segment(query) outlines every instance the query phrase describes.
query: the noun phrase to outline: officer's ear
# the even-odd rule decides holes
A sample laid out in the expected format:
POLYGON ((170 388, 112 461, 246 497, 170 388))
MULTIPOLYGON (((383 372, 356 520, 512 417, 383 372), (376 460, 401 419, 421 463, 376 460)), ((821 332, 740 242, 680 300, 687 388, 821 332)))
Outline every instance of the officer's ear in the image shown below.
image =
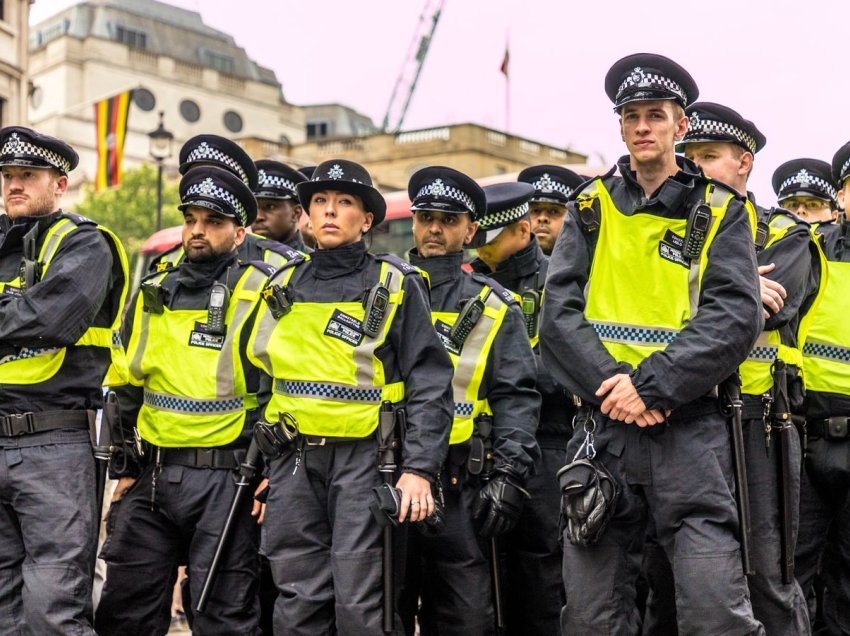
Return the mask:
POLYGON ((300 203, 296 203, 293 207, 293 218, 297 223, 300 219, 304 210, 300 203))
POLYGON ((754 158, 753 154, 748 151, 743 151, 740 157, 740 166, 738 170, 738 174, 744 176, 749 176, 752 170, 754 158))
POLYGON ((68 176, 58 171, 54 171, 54 195, 58 197, 63 195, 67 189, 68 185, 68 176))
POLYGON ((363 225, 361 227, 361 234, 364 235, 370 230, 373 222, 374 216, 372 212, 365 212, 365 217, 363 225))
POLYGON ((237 247, 243 243, 246 235, 246 230, 244 226, 236 226, 235 240, 235 244, 237 247))
POLYGON ((476 221, 471 221, 468 225, 466 231, 464 239, 464 245, 468 245, 472 240, 479 227, 479 223, 476 221))
POLYGON ((848 187, 848 182, 850 182, 850 178, 845 182, 844 187, 837 192, 837 200, 839 208, 846 211, 847 209, 845 203, 845 194, 848 187))

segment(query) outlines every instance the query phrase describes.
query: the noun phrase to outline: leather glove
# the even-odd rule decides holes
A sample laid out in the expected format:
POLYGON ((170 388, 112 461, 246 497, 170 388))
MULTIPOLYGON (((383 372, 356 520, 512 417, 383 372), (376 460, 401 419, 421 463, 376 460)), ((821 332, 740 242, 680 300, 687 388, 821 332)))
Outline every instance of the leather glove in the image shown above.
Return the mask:
POLYGON ((482 488, 473 508, 473 518, 478 526, 478 534, 484 538, 491 538, 508 532, 515 526, 519 518, 525 500, 531 497, 529 493, 521 486, 518 478, 503 472, 497 472, 482 488))

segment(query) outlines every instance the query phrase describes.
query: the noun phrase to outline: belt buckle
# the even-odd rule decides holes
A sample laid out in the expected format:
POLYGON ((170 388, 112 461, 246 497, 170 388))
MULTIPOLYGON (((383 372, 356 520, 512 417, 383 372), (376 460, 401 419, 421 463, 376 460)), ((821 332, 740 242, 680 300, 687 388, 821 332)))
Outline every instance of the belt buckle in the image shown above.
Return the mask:
POLYGON ((325 446, 327 441, 327 437, 316 438, 312 438, 308 436, 304 438, 307 446, 325 446))
POLYGON ((196 467, 201 468, 214 468, 213 462, 214 456, 214 449, 210 448, 200 448, 196 450, 196 467))
POLYGON ((846 417, 832 417, 827 420, 827 428, 826 432, 829 439, 846 439, 848 436, 848 421, 850 418, 846 417))
POLYGON ((6 427, 10 436, 21 436, 33 432, 34 420, 32 411, 24 413, 18 413, 5 416, 5 421, 6 427))

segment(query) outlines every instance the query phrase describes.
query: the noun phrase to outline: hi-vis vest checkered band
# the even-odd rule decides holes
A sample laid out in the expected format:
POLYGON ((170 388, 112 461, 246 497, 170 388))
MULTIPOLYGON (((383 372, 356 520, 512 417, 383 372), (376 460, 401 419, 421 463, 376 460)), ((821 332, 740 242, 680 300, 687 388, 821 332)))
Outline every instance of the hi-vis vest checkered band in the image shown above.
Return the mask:
MULTIPOLYGON (((130 362, 130 383, 144 387, 144 400, 137 419, 137 428, 142 438, 155 445, 165 447, 193 446, 198 447, 215 447, 232 442, 243 430, 246 411, 257 407, 257 395, 249 391, 240 353, 240 342, 244 331, 260 300, 260 293, 268 278, 267 272, 251 264, 243 272, 232 288, 225 315, 225 333, 221 336, 210 336, 203 331, 208 317, 207 309, 172 309, 165 307, 162 314, 146 313, 141 293, 135 303, 133 328, 128 347, 130 362)), ((147 279, 150 284, 161 284, 169 275, 168 271, 147 279)))
POLYGON ((806 389, 812 391, 831 393, 850 396, 850 331, 847 327, 847 317, 850 313, 850 262, 841 262, 829 260, 826 265, 827 279, 821 282, 822 295, 817 310, 808 313, 813 314, 808 332, 808 336, 802 350, 806 389))
POLYGON ((458 312, 432 312, 432 319, 454 365, 454 373, 452 383, 454 406, 454 418, 450 438, 450 444, 458 444, 466 441, 472 436, 475 418, 482 414, 493 415, 486 397, 480 397, 481 386, 486 370, 487 361, 495 338, 504 321, 509 306, 491 288, 484 286, 478 296, 484 303, 484 312, 458 351, 456 344, 450 341, 446 332, 454 325, 458 317, 458 312))
MULTIPOLYGON (((826 260, 817 240, 812 236, 811 247, 816 253, 821 265, 821 285, 818 293, 806 314, 800 318, 796 335, 796 344, 782 341, 781 333, 777 330, 765 331, 761 333, 754 347, 740 367, 743 394, 752 395, 762 395, 773 387, 772 366, 774 361, 778 359, 802 369, 803 365, 803 350, 814 313, 820 303, 826 275, 826 260)), ((764 249, 766 249, 781 241, 798 222, 788 214, 775 214, 768 223, 769 237, 764 249)))
POLYGON ((711 221, 700 257, 692 262, 682 256, 681 250, 687 222, 685 218, 673 219, 642 213, 627 216, 617 209, 601 178, 586 186, 577 199, 577 205, 591 205, 594 198, 598 198, 600 213, 597 243, 586 289, 585 317, 594 328, 602 344, 617 361, 636 366, 654 352, 663 350, 678 337, 679 333, 697 313, 701 283, 712 243, 733 195, 725 189, 709 184, 706 188, 704 199, 711 209, 711 221))
MULTIPOLYGON (((293 415, 300 433, 325 437, 368 437, 377 427, 382 401, 401 402, 405 395, 404 382, 388 383, 382 362, 375 351, 385 343, 403 297, 403 279, 406 274, 392 263, 382 260, 379 277, 372 284, 382 281, 389 291, 389 300, 375 338, 366 334, 361 327, 365 312, 362 302, 315 302, 294 300, 290 311, 276 320, 264 304, 261 308, 247 346, 250 361, 274 378, 273 394, 263 416, 269 422, 276 422, 284 412, 293 415)), ((310 261, 308 255, 285 266, 270 279, 269 285, 288 286, 293 279, 297 288, 297 276, 310 261)))
MULTIPOLYGON (((110 351, 111 361, 103 380, 103 384, 115 386, 126 383, 128 374, 127 363, 120 335, 121 311, 126 301, 129 279, 127 257, 120 240, 108 229, 98 225, 97 229, 101 232, 110 248, 112 259, 113 282, 109 297, 105 300, 111 305, 110 327, 89 327, 74 345, 100 347, 110 351)), ((60 371, 68 348, 46 347, 42 348, 23 348, 15 354, 0 358, 0 384, 37 384, 48 380, 60 371)), ((46 230, 36 261, 41 264, 41 279, 45 277, 64 239, 76 230, 80 224, 95 224, 81 217, 60 215, 46 230)), ((0 293, 9 288, 21 289, 22 280, 18 277, 12 280, 0 282, 0 293)))

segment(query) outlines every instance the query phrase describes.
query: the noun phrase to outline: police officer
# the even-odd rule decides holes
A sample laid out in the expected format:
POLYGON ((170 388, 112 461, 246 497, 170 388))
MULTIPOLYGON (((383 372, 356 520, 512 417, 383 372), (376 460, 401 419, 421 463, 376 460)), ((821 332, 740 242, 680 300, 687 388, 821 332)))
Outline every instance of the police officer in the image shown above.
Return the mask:
POLYGON ((688 106, 689 128, 683 140, 685 155, 699 166, 707 176, 730 186, 738 193, 747 196, 747 208, 760 219, 756 239, 757 261, 766 281, 762 286, 765 328, 756 345, 740 368, 744 410, 744 436, 752 520, 752 566, 755 573, 748 580, 754 615, 764 626, 768 634, 798 635, 810 632, 804 596, 791 571, 783 573, 781 566, 783 556, 793 566, 794 540, 797 536, 801 452, 799 436, 788 421, 782 422, 782 411, 787 413, 790 406, 781 394, 787 389, 795 399, 802 399, 802 349, 818 294, 821 269, 821 252, 806 223, 786 210, 757 208, 753 194, 746 189, 755 154, 764 147, 767 140, 754 124, 727 106, 708 102, 700 102, 688 106), (783 500, 792 503, 792 509, 784 511, 783 500), (779 386, 774 381, 774 372, 780 373, 779 386), (783 536, 791 539, 786 547, 783 536))
MULTIPOLYGON (((846 321, 850 306, 850 252, 846 223, 820 223, 816 231, 823 241, 828 264, 828 272, 822 299, 816 310, 803 351, 806 386, 806 428, 807 441, 800 507, 800 530, 797 546, 797 577, 810 602, 809 609, 813 619, 813 583, 820 565, 825 591, 823 599, 824 634, 841 634, 850 632, 850 474, 848 425, 850 421, 850 341, 846 321)), ((850 191, 850 142, 840 148, 833 158, 831 169, 832 178, 840 185, 839 199, 846 201, 850 191)))
MULTIPOLYGON (((227 170, 237 177, 254 192, 260 183, 257 168, 250 156, 236 143, 221 136, 210 134, 202 134, 189 139, 182 147, 179 154, 179 171, 183 176, 196 167, 212 166, 227 170)), ((296 249, 265 236, 253 233, 249 231, 237 249, 238 256, 243 262, 264 261, 276 267, 298 254, 296 249)), ((151 271, 160 271, 179 263, 183 257, 183 246, 178 247, 164 254, 152 264, 151 271)))
MULTIPOLYGON (((237 248, 256 213, 256 202, 250 188, 229 172, 212 166, 194 168, 180 180, 181 209, 184 215, 182 247, 186 257, 177 266, 147 276, 130 306, 123 326, 130 361, 131 385, 119 392, 122 426, 112 434, 124 442, 112 463, 112 475, 119 479, 107 523, 108 537, 101 554, 107 563, 107 581, 96 613, 99 634, 163 634, 169 629, 171 592, 178 564, 187 564, 192 599, 198 600, 235 488, 233 473, 244 455, 257 403, 259 372, 246 361, 244 345, 266 280, 272 269, 263 262, 244 263, 237 258, 237 248), (144 453, 132 452, 134 433, 144 453)), ((247 502, 240 511, 205 612, 193 615, 192 628, 196 633, 257 633, 257 526, 247 502)))
POLYGON ((827 223, 835 221, 838 217, 836 187, 833 181, 830 164, 821 160, 805 158, 790 160, 780 165, 775 171, 772 178, 772 185, 780 206, 793 212, 809 223, 827 223))
MULTIPOLYGON (((279 442, 270 467, 268 500, 262 530, 262 551, 268 557, 279 593, 275 613, 275 632, 290 634, 376 634, 382 627, 382 529, 369 513, 375 487, 394 482, 397 498, 390 513, 399 522, 422 521, 434 511, 432 484, 445 459, 451 425, 451 362, 431 323, 426 282, 418 270, 396 257, 369 254, 362 236, 385 218, 386 204, 364 167, 346 160, 331 160, 318 165, 310 181, 297 184, 298 197, 312 219, 319 247, 314 253, 291 260, 272 277, 249 344, 250 358, 274 379, 273 390, 255 435, 271 443, 279 442), (391 451, 400 445, 401 453, 394 459, 391 451), (392 475, 397 461, 401 476, 392 475)), ((397 613, 391 609, 386 617, 394 619, 396 633, 402 633, 397 613)))
POLYGON ((258 206, 257 218, 252 226, 252 232, 285 244, 298 251, 311 251, 310 247, 306 250, 299 225, 304 210, 297 198, 296 184, 307 180, 302 173, 280 162, 269 160, 255 161, 258 173, 258 186, 254 191, 258 206))
POLYGON ((1 633, 92 634, 92 573, 99 525, 95 499, 95 469, 88 429, 96 409, 102 407, 102 383, 114 356, 120 363, 120 341, 112 348, 126 291, 126 258, 116 237, 86 218, 60 210, 60 202, 68 184, 68 173, 76 167, 79 156, 66 142, 16 125, 0 129, 0 164, 6 215, 0 217, 0 447, 4 469, 0 481, 3 512, 0 518, 0 575, 3 581, 0 624, 1 633))
POLYGON ((553 165, 540 165, 527 168, 519 173, 517 181, 529 183, 536 188, 530 202, 529 209, 532 232, 536 237, 543 252, 547 256, 551 255, 554 244, 561 229, 566 209, 566 203, 571 194, 585 179, 569 169, 553 165))
POLYGON ((431 284, 431 316, 438 334, 456 367, 453 379, 454 417, 447 461, 440 474, 445 507, 445 531, 436 534, 410 533, 408 548, 407 582, 402 595, 402 607, 410 612, 404 617, 408 634, 414 634, 413 612, 421 595, 418 617, 422 634, 490 634, 494 629, 488 556, 476 534, 474 518, 485 539, 505 534, 516 522, 526 497, 524 486, 540 454, 534 436, 538 421, 540 396, 535 389, 536 367, 520 307, 509 291, 480 274, 463 271, 463 246, 470 242, 477 228, 476 219, 487 211, 484 192, 470 177, 450 168, 437 166, 421 169, 411 177, 407 192, 412 202, 415 248, 410 251, 410 262, 427 273, 431 284))
MULTIPOLYGON (((560 573, 561 553, 558 534, 558 510, 560 491, 554 474, 565 463, 565 449, 574 409, 563 388, 556 385, 538 358, 537 388, 542 396, 540 419, 536 436, 541 452, 532 476, 525 483, 531 496, 525 505, 516 527, 501 543, 506 555, 505 597, 507 626, 510 633, 535 634, 551 634, 557 631, 560 608, 563 604, 563 587, 560 573)), ((479 258, 472 262, 472 270, 486 275, 521 297, 526 328, 534 348, 537 343, 541 295, 548 263, 531 228, 529 203, 536 189, 529 183, 505 183, 484 187, 488 211, 480 220, 480 226, 471 244, 477 246, 479 258)))
POLYGON ((679 633, 764 633, 753 616, 740 559, 729 434, 718 410, 715 386, 733 373, 746 356, 763 325, 751 231, 741 199, 725 187, 702 176, 694 164, 675 155, 674 144, 684 136, 688 122, 683 110, 698 94, 697 86, 685 69, 661 55, 639 54, 620 59, 606 75, 605 89, 620 118, 620 131, 629 151, 614 170, 584 186, 569 206, 564 228, 555 247, 545 293, 541 337, 542 358, 553 376, 583 400, 567 455, 580 461, 588 456, 621 486, 604 532, 581 543, 587 521, 569 498, 565 499, 567 518, 563 565, 566 602, 560 622, 564 634, 637 633, 639 626, 633 591, 647 522, 653 522, 658 539, 671 561, 675 582, 679 633))

